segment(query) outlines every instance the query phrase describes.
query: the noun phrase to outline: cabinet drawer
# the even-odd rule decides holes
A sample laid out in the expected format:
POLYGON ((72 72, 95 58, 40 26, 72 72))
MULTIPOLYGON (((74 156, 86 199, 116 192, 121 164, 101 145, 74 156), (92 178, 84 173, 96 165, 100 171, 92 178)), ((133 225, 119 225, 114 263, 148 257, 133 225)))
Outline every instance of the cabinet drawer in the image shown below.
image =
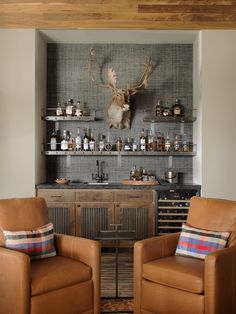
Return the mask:
POLYGON ((113 202, 114 200, 114 191, 104 190, 81 190, 76 192, 76 201, 79 202, 113 202))
POLYGON ((54 189, 52 190, 38 190, 37 192, 37 196, 45 198, 46 202, 46 203, 57 202, 75 202, 75 191, 69 190, 54 189))
POLYGON ((116 202, 141 202, 139 201, 151 203, 153 202, 153 191, 151 190, 124 190, 120 191, 116 191, 116 202))

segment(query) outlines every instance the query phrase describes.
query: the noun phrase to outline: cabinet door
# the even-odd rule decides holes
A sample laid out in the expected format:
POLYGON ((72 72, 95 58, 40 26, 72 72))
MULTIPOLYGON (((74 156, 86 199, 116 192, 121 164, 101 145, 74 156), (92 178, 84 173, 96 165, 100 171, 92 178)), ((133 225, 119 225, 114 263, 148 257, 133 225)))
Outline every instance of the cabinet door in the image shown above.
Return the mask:
POLYGON ((60 233, 70 235, 75 235, 75 205, 71 203, 60 203, 54 202, 56 203, 47 203, 48 210, 49 216, 49 220, 53 223, 54 227, 54 232, 56 233, 60 233))
POLYGON ((133 203, 120 203, 116 205, 115 216, 115 222, 122 224, 122 230, 134 230, 136 235, 136 240, 138 240, 154 236, 154 203, 133 203))
POLYGON ((98 236, 98 232, 102 230, 107 230, 111 229, 110 224, 114 223, 114 207, 113 203, 98 203, 100 202, 92 203, 94 202, 88 203, 82 202, 76 204, 76 235, 79 236, 88 238, 93 239, 98 236))

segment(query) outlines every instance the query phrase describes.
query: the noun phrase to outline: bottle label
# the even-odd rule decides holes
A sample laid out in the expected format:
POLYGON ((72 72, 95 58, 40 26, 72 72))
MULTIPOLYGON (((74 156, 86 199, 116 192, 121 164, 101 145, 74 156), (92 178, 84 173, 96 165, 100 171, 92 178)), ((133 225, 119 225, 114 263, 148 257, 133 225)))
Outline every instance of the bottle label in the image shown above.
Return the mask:
POLYGON ((93 141, 89 143, 90 150, 93 151, 95 150, 95 141, 94 143, 93 141))
POLYGON ((89 148, 89 144, 86 138, 86 142, 84 139, 84 143, 83 147, 86 152, 89 148))
POLYGON ((76 150, 79 150, 77 151, 81 150, 81 145, 82 147, 81 142, 81 137, 77 137, 76 140, 76 150))
POLYGON ((68 142, 65 140, 64 139, 61 143, 61 150, 68 150, 68 142))
POLYGON ((105 143, 103 142, 99 142, 99 150, 102 151, 105 149, 105 143))
POLYGON ((56 138, 52 137, 54 138, 51 138, 50 145, 50 149, 52 150, 56 150, 57 148, 56 138))

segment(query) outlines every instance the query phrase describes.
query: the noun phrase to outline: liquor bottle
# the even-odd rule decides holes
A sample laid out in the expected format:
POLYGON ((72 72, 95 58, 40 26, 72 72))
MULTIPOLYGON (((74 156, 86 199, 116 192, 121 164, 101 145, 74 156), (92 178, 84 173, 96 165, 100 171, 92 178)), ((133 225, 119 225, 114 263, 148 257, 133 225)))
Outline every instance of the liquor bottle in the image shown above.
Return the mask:
POLYGON ((167 134, 165 141, 165 151, 167 151, 167 152, 171 151, 171 142, 169 134, 167 134))
POLYGON ((125 141, 124 147, 124 151, 131 151, 132 149, 132 144, 130 140, 130 138, 126 138, 128 139, 125 141))
POLYGON ((154 137, 152 131, 153 130, 150 130, 148 136, 148 151, 153 151, 154 149, 154 137))
POLYGON ((110 142, 110 137, 108 134, 107 139, 107 140, 105 144, 105 150, 107 151, 111 151, 113 147, 113 146, 110 142))
POLYGON ((143 128, 141 133, 140 140, 140 150, 142 151, 146 151, 146 138, 144 133, 144 129, 143 128))
POLYGON ((91 134, 89 142, 89 150, 91 151, 95 151, 95 141, 92 131, 91 134))
POLYGON ((180 151, 180 140, 179 135, 176 134, 175 137, 173 144, 174 150, 175 151, 177 152, 180 151))
POLYGON ((138 149, 138 147, 137 143, 135 139, 131 139, 132 141, 132 151, 137 151, 138 149))
POLYGON ((57 137, 55 131, 55 129, 53 129, 50 139, 50 150, 52 151, 56 151, 57 149, 57 137))
POLYGON ((100 151, 104 151, 105 147, 104 137, 102 134, 100 137, 99 144, 99 148, 98 146, 99 150, 100 151))
POLYGON ((116 147, 116 151, 120 152, 122 149, 122 141, 121 137, 119 137, 117 138, 116 147))
POLYGON ((176 98, 175 103, 172 108, 174 116, 178 117, 182 115, 182 105, 181 107, 179 99, 176 98))
POLYGON ((68 149, 69 151, 73 151, 74 149, 74 140, 72 136, 72 132, 69 133, 68 145, 68 149))
POLYGON ((68 149, 68 143, 67 136, 67 132, 65 129, 63 132, 62 142, 61 140, 61 150, 63 151, 67 151, 68 149))
POLYGON ((159 100, 158 99, 157 104, 155 110, 156 116, 159 117, 163 115, 164 108, 161 104, 161 101, 159 100))
POLYGON ((64 114, 63 109, 60 102, 58 102, 56 112, 56 116, 63 116, 64 114))
POLYGON ((69 99, 66 105, 66 115, 68 116, 72 116, 73 114, 74 105, 73 104, 73 99, 69 99))
POLYGON ((80 101, 78 101, 75 109, 75 116, 79 117, 83 116, 83 112, 82 107, 80 101))
POLYGON ((81 151, 82 149, 82 140, 80 134, 80 130, 81 129, 77 128, 77 135, 75 139, 75 145, 76 151, 81 151))
POLYGON ((83 149, 84 151, 88 151, 89 149, 89 140, 88 131, 86 128, 85 133, 83 140, 83 149))

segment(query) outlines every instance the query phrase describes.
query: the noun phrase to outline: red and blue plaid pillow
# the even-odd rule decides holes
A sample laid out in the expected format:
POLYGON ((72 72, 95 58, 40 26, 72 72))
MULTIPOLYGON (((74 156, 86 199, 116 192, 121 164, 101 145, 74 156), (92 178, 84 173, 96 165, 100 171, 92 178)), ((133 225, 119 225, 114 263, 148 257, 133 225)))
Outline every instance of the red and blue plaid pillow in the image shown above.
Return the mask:
POLYGON ((31 231, 13 231, 3 230, 4 237, 5 241, 5 247, 11 249, 15 250, 20 251, 29 255, 31 259, 39 259, 51 257, 56 255, 54 243, 53 223, 49 223, 35 230, 31 231))
POLYGON ((205 259, 206 255, 215 251, 221 249, 225 248, 230 234, 230 232, 224 232, 210 231, 196 228, 186 225, 188 224, 183 224, 182 229, 176 250, 176 255, 181 255, 193 257, 201 259, 205 259))

